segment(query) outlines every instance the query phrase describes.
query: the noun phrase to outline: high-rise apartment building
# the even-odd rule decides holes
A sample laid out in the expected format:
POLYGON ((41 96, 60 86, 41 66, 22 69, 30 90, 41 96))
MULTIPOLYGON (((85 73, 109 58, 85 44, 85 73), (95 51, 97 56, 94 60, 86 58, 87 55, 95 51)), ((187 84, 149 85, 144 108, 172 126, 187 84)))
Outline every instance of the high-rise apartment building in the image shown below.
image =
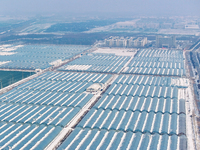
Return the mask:
POLYGON ((126 47, 130 48, 137 47, 144 47, 147 43, 147 37, 137 37, 139 38, 131 37, 125 37, 127 38, 121 37, 117 37, 119 36, 113 37, 111 36, 110 38, 106 39, 105 40, 105 46, 110 47, 126 47))

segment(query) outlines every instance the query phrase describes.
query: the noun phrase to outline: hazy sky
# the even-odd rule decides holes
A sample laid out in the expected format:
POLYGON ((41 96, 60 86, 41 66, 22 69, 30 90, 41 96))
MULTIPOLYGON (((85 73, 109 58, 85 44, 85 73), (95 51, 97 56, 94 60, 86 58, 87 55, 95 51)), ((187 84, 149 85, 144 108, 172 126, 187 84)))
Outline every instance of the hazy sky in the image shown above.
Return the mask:
POLYGON ((66 13, 70 12, 77 13, 119 13, 127 14, 156 15, 193 15, 200 16, 200 0, 0 0, 0 14, 4 14, 13 13, 15 14, 20 13, 33 13, 37 14, 50 13, 66 13))

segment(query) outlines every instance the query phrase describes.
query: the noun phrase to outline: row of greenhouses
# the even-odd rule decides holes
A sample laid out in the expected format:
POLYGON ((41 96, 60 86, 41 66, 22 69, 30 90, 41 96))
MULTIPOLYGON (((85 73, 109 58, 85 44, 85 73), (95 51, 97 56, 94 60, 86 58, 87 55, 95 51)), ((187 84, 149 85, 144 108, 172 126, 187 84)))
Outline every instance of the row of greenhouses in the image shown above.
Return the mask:
POLYGON ((109 149, 113 150, 117 149, 124 150, 122 149, 143 150, 147 150, 145 149, 154 150, 175 150, 179 149, 182 150, 186 150, 187 148, 187 137, 184 135, 179 136, 175 135, 170 136, 166 134, 161 135, 156 133, 154 134, 146 133, 142 134, 141 132, 132 133, 134 132, 126 132, 120 131, 116 132, 113 130, 107 130, 101 129, 103 130, 86 128, 84 129, 80 128, 76 128, 69 136, 60 146, 57 150, 70 149, 77 149, 75 150, 90 149, 92 150, 97 149, 103 149, 101 150, 109 149))
POLYGON ((183 52, 174 50, 154 50, 145 49, 138 51, 138 52, 128 65, 123 71, 124 73, 133 74, 139 74, 154 75, 158 75, 163 76, 161 75, 170 76, 185 76, 186 74, 184 62, 183 52))
POLYGON ((114 96, 115 95, 110 95, 104 94, 99 101, 95 104, 93 108, 100 109, 120 110, 131 111, 140 111, 140 112, 144 111, 149 112, 153 112, 158 113, 156 112, 167 113, 175 113, 179 114, 181 113, 185 113, 185 100, 183 99, 177 100, 175 97, 174 99, 168 98, 159 98, 155 97, 153 98, 149 97, 127 96, 123 95, 123 96, 118 95, 114 96))
POLYGON ((82 71, 97 72, 114 73, 118 73, 121 71, 125 64, 127 64, 130 57, 124 56, 118 56, 111 54, 99 54, 91 53, 93 54, 88 54, 81 57, 59 68, 58 70, 71 71, 82 71), (84 67, 86 68, 84 70, 83 67, 84 67), (84 66, 88 66, 86 67, 84 66))
POLYGON ((178 58, 183 59, 183 52, 179 50, 174 50, 162 49, 164 50, 156 49, 143 49, 139 51, 136 56, 138 57, 142 57, 146 58, 144 57, 163 58, 167 58, 180 59, 178 58))
POLYGON ((91 47, 73 45, 65 46, 58 46, 54 45, 50 46, 44 45, 23 45, 25 46, 21 46, 16 49, 10 50, 7 53, 9 54, 2 55, 0 56, 0 60, 3 61, 11 61, 8 63, 0 65, 0 68, 3 69, 32 69, 30 70, 37 69, 45 69, 51 66, 51 63, 57 60, 64 60, 72 58, 72 57, 81 53, 89 49, 91 47))
POLYGON ((123 73, 130 74, 135 74, 150 75, 156 75, 163 76, 161 75, 170 76, 179 76, 181 77, 186 75, 186 73, 185 69, 173 69, 169 68, 171 69, 167 68, 149 68, 143 67, 145 68, 141 67, 127 67, 126 70, 123 71, 123 73))
POLYGON ((138 96, 142 97, 142 96, 146 97, 150 97, 167 98, 178 98, 178 88, 176 87, 158 86, 150 85, 152 86, 146 85, 140 85, 134 84, 136 85, 128 84, 115 84, 115 83, 111 85, 105 93, 109 95, 111 94, 114 95, 118 95, 123 96, 121 95, 130 96, 128 95, 134 96, 138 96))
POLYGON ((48 105, 55 106, 76 107, 83 107, 93 96, 92 94, 80 93, 59 92, 54 91, 54 92, 47 91, 41 90, 43 91, 35 90, 37 91, 31 90, 14 90, 9 92, 8 92, 0 97, 0 101, 3 102, 7 102, 23 104, 41 105, 50 106, 48 105))
POLYGON ((120 130, 125 132, 129 131, 147 133, 145 132, 153 133, 166 134, 170 135, 175 134, 177 135, 182 134, 186 134, 186 128, 184 125, 185 120, 186 122, 186 118, 185 114, 172 114, 166 113, 162 114, 161 112, 156 113, 152 112, 149 113, 145 111, 141 112, 137 111, 133 112, 129 110, 127 111, 123 110, 117 111, 119 110, 101 109, 91 109, 89 112, 81 121, 77 126, 77 127, 84 128, 99 129, 112 130, 120 130))
POLYGON ((57 126, 51 126, 53 125, 47 126, 43 125, 18 123, 8 122, 1 121, 0 124, 0 134, 1 132, 0 139, 0 143, 1 149, 8 149, 17 150, 22 149, 27 150, 32 149, 36 150, 40 149, 41 150, 45 148, 54 138, 55 137, 61 132, 62 128, 63 127, 57 126))
POLYGON ((80 108, 78 107, 72 108, 74 107, 64 107, 52 106, 38 105, 40 106, 35 105, 31 105, 12 103, 0 103, 0 110, 1 108, 0 115, 0 119, 1 121, 19 123, 39 124, 41 125, 43 124, 47 126, 49 125, 65 127, 69 121, 79 112, 80 108))
POLYGON ((40 80, 44 80, 59 81, 75 81, 79 82, 80 81, 85 82, 83 81, 89 82, 106 83, 109 78, 111 78, 112 75, 108 74, 102 74, 86 73, 77 73, 61 72, 46 72, 40 76, 34 79, 40 80))
POLYGON ((151 58, 145 58, 135 57, 131 62, 129 65, 131 67, 139 67, 154 68, 167 68, 178 69, 182 69, 184 68, 184 64, 183 60, 182 62, 179 62, 176 60, 169 62, 171 61, 160 61, 159 59, 151 58))
POLYGON ((22 87, 24 88, 20 87, 19 88, 31 90, 41 90, 48 91, 65 92, 78 92, 80 93, 85 91, 89 86, 93 84, 93 82, 86 82, 78 81, 80 82, 74 81, 54 81, 48 80, 50 81, 42 80, 34 80, 36 81, 28 84, 26 85, 28 86, 22 87))
POLYGON ((114 79, 114 83, 126 84, 130 85, 128 84, 146 85, 150 85, 149 86, 153 85, 158 86, 170 86, 172 87, 176 86, 182 88, 187 88, 188 86, 188 80, 183 78, 166 77, 154 76, 135 75, 119 75, 115 81, 114 79))

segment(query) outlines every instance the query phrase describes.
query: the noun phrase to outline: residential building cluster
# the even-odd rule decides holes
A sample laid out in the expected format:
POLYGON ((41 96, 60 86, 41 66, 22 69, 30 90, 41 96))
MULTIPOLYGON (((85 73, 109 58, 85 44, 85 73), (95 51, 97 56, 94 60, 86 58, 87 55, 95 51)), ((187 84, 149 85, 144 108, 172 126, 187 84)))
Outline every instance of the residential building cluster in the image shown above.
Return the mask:
POLYGON ((129 47, 127 48, 136 47, 144 47, 147 43, 147 37, 137 37, 139 38, 133 37, 125 37, 127 38, 123 37, 116 36, 112 36, 107 39, 105 39, 104 44, 104 46, 109 47, 129 47))

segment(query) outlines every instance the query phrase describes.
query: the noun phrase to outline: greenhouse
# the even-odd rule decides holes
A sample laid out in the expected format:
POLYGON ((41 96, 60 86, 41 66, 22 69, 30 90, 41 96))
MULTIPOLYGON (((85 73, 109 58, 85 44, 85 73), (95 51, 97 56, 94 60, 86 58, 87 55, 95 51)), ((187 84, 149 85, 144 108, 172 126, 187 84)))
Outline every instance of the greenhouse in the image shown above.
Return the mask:
POLYGON ((183 54, 181 51, 169 50, 150 50, 146 49, 138 52, 136 56, 134 57, 128 65, 123 71, 124 73, 131 74, 137 74, 154 75, 158 75, 177 76, 181 76, 181 77, 186 75, 186 71, 185 71, 183 54))
POLYGON ((9 55, 7 53, 4 55, 0 55, 0 68, 3 69, 21 69, 30 70, 41 69, 45 69, 53 65, 49 64, 57 60, 64 60, 72 58, 72 57, 81 53, 89 49, 91 47, 82 46, 78 46, 74 45, 70 46, 59 46, 51 45, 53 46, 41 45, 24 45, 16 47, 15 47, 11 49, 9 47, 9 52, 6 47, 4 51, 8 51, 9 55), (2 63, 1 65, 1 62, 8 62, 6 63, 2 63))
POLYGON ((105 54, 92 53, 85 55, 65 65, 58 69, 58 70, 69 71, 86 71, 91 72, 114 73, 119 73, 130 58, 131 57, 125 56, 117 56, 113 54, 105 54), (84 68, 86 69, 83 69, 84 68))
POLYGON ((12 147, 12 149, 44 149, 66 126, 80 111, 93 97, 94 95, 86 92, 87 88, 94 83, 106 83, 111 76, 111 75, 71 73, 55 72, 47 72, 39 76, 1 95, 0 96, 0 128, 1 132, 0 139, 0 144, 1 148, 6 148, 12 147), (85 78, 79 78, 83 76, 85 78))
POLYGON ((0 57, 4 63, 0 63, 0 68, 35 69, 46 69, 37 73, 14 87, 9 87, 6 93, 1 89, 0 102, 0 145, 2 149, 51 149, 55 148, 60 150, 65 149, 125 149, 174 150, 179 149, 186 150, 188 146, 187 134, 188 130, 186 124, 188 117, 188 111, 186 103, 190 97, 187 90, 191 87, 189 80, 186 76, 183 53, 181 51, 169 50, 155 50, 145 49, 139 50, 132 56, 122 56, 109 53, 85 53, 90 47, 82 46, 63 46, 27 45, 13 48, 9 52, 13 54, 0 57), (58 59, 62 66, 51 67, 58 59), (63 63, 62 60, 71 60, 63 63))

